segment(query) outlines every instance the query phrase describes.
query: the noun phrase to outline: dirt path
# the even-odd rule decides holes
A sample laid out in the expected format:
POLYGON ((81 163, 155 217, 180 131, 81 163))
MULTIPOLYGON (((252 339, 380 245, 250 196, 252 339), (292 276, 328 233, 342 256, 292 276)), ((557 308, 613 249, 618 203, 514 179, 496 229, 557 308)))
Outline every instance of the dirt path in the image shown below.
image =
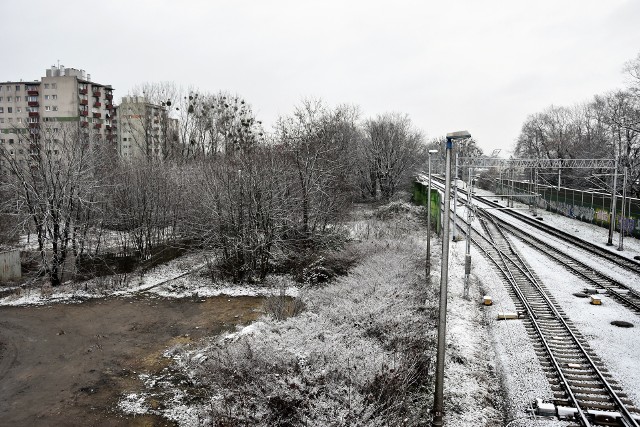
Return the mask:
POLYGON ((141 388, 138 373, 158 371, 169 362, 161 355, 167 347, 219 333, 239 323, 247 323, 258 317, 262 302, 262 298, 248 297, 231 298, 219 297, 196 302, 190 299, 172 300, 141 297, 133 299, 109 299, 74 305, 61 304, 48 307, 0 307, 0 424, 16 426, 116 426, 120 425, 151 426, 172 425, 161 418, 125 416, 117 411, 116 404, 121 393, 141 388))

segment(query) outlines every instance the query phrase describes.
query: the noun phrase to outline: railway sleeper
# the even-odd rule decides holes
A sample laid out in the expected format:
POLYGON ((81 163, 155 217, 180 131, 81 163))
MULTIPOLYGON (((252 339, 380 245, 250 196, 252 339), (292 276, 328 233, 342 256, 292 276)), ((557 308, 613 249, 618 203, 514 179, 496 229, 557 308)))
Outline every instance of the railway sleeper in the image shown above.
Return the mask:
MULTIPOLYGON (((561 420, 571 421, 576 419, 578 412, 576 408, 570 406, 569 402, 565 400, 559 400, 552 403, 544 402, 540 399, 536 399, 534 406, 534 411, 538 416, 551 417, 556 417, 561 420)), ((607 408, 605 409, 593 409, 589 409, 583 410, 591 421, 596 425, 622 426, 622 415, 614 409, 607 408)), ((634 415, 635 420, 640 420, 634 415)), ((581 423, 576 425, 582 426, 581 423)))

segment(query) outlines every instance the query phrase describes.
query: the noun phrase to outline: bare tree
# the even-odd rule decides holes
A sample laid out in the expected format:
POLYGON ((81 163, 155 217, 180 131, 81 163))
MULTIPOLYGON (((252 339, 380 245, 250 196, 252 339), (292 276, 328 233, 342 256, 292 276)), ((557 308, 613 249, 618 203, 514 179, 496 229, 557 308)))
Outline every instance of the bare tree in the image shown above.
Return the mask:
POLYGON ((353 186, 347 177, 353 157, 349 150, 357 133, 356 125, 357 111, 348 105, 330 109, 320 100, 304 100, 291 117, 280 117, 277 126, 275 140, 289 156, 292 167, 294 186, 292 196, 295 200, 299 200, 299 206, 296 210, 300 215, 301 232, 305 239, 309 239, 314 233, 324 231, 328 224, 332 224, 345 209, 345 201, 349 199, 353 186))
POLYGON ((359 154, 362 182, 371 197, 387 199, 394 195, 400 184, 410 176, 413 172, 421 151, 424 151, 423 138, 420 132, 414 129, 408 116, 395 113, 389 113, 367 121, 364 125, 363 136, 359 141, 359 154))
POLYGON ((27 228, 29 222, 36 235, 42 271, 54 287, 63 281, 64 267, 70 252, 79 245, 83 235, 81 221, 92 216, 88 213, 93 210, 102 191, 101 177, 97 173, 97 165, 100 154, 91 143, 95 136, 85 132, 78 124, 62 122, 13 130, 17 138, 14 144, 0 146, 0 156, 3 160, 3 166, 9 171, 2 183, 6 192, 14 196, 5 202, 15 205, 17 217, 22 219, 15 224, 27 228))

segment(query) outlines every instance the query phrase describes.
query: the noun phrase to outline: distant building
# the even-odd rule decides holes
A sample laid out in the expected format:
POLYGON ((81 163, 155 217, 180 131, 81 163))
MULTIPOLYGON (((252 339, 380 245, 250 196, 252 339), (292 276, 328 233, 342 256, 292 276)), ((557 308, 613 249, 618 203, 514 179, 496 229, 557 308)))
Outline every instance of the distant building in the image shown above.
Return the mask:
POLYGON ((92 133, 92 140, 104 141, 115 146, 117 141, 115 111, 113 100, 113 88, 109 85, 101 84, 91 81, 91 76, 82 70, 55 65, 46 70, 46 75, 39 80, 27 81, 8 81, 0 84, 0 144, 13 155, 26 154, 27 147, 18 147, 17 143, 27 141, 29 137, 37 135, 41 126, 45 124, 54 129, 55 123, 76 122, 80 128, 92 133))
POLYGON ((125 159, 138 158, 149 158, 161 160, 170 155, 177 139, 177 121, 168 117, 168 112, 165 106, 151 103, 144 96, 124 96, 117 108, 120 125, 118 136, 118 152, 125 159))

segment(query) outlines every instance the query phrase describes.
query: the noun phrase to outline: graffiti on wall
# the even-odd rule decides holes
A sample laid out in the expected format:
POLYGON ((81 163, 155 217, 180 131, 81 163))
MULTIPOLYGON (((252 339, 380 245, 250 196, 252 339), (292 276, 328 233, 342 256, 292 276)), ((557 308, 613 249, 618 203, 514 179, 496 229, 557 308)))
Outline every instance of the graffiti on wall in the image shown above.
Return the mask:
POLYGON ((608 223, 609 221, 609 211, 602 210, 598 209, 599 210, 596 210, 595 218, 597 221, 606 222, 608 223))
POLYGON ((550 205, 551 209, 566 216, 584 221, 592 222, 596 214, 596 210, 592 207, 569 204, 563 202, 551 201, 550 205))

